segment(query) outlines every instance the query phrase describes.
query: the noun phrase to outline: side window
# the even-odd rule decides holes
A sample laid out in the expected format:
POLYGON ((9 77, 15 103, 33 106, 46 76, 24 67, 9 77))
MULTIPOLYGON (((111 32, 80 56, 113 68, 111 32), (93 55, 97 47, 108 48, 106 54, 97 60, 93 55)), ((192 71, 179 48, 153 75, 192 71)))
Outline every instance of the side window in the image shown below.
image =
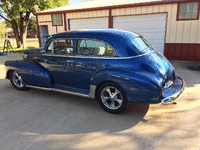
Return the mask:
POLYGON ((191 2, 187 3, 180 3, 178 7, 178 20, 191 20, 198 19, 199 17, 199 2, 191 2))
POLYGON ((52 25, 55 26, 59 26, 60 25, 61 27, 62 23, 62 15, 60 14, 52 14, 52 25))
POLYGON ((111 56, 115 55, 115 52, 112 47, 105 43, 101 41, 85 39, 83 40, 78 40, 77 49, 77 53, 83 55, 91 55, 98 56, 96 55, 101 56, 111 56))
POLYGON ((73 40, 69 39, 58 39, 51 41, 51 43, 49 45, 47 50, 49 50, 46 52, 50 53, 59 54, 73 54, 73 40))

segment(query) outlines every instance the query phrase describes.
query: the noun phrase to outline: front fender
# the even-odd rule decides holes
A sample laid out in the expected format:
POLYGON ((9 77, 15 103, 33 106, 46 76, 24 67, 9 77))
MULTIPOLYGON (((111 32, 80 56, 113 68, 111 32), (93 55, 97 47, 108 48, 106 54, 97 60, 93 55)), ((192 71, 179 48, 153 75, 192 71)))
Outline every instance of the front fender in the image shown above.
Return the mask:
MULTIPOLYGON (((8 74, 9 71, 14 70, 18 71, 18 72, 21 76, 25 84, 25 85, 29 85, 43 87, 50 88, 51 86, 51 77, 49 72, 37 64, 33 62, 24 60, 17 60, 13 61, 7 61, 5 62, 5 66, 7 74, 8 74)), ((7 78, 9 78, 8 75, 7 78)))
POLYGON ((109 81, 114 82, 121 86, 126 94, 128 101, 134 103, 156 103, 160 102, 160 98, 162 95, 162 87, 160 86, 160 82, 152 78, 148 77, 148 75, 141 74, 136 72, 133 72, 125 70, 105 69, 106 70, 102 70, 93 75, 92 79, 91 80, 91 85, 94 85, 98 87, 102 82, 107 82, 109 81))

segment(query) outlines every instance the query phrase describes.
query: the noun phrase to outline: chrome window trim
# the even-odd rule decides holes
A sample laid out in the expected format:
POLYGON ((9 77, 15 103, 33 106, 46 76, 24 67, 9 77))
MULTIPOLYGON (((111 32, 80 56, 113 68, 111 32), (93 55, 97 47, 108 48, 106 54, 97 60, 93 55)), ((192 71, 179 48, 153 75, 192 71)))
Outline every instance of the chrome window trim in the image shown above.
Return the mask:
POLYGON ((157 50, 153 50, 153 51, 143 54, 135 56, 123 57, 118 56, 104 57, 99 57, 91 56, 77 55, 74 54, 68 55, 69 54, 65 55, 61 55, 57 54, 57 55, 51 53, 43 54, 42 55, 46 56, 65 57, 79 58, 83 58, 88 59, 88 58, 93 59, 129 59, 141 57, 147 55, 156 51, 157 50))
MULTIPOLYGON (((116 51, 111 45, 106 42, 93 38, 94 39, 90 38, 73 38, 77 40, 77 42, 78 44, 78 40, 94 40, 105 43, 106 44, 112 48, 113 49, 115 54, 113 55, 98 55, 95 57, 103 57, 101 56, 106 57, 115 57, 116 55, 116 51)), ((78 55, 85 56, 89 56, 86 54, 78 54, 77 51, 78 47, 77 45, 76 54, 78 55)), ((95 55, 90 55, 93 56, 95 55)))
MULTIPOLYGON (((92 40, 91 38, 66 38, 68 37, 64 38, 63 37, 61 38, 54 38, 50 39, 46 45, 45 50, 46 53, 48 48, 48 47, 50 43, 54 40, 77 40, 78 43, 78 40, 92 40)), ((104 43, 108 45, 114 50, 115 54, 116 55, 110 55, 112 56, 108 55, 104 56, 105 57, 116 57, 117 56, 116 51, 111 45, 106 42, 102 41, 104 43)), ((75 52, 75 54, 83 56, 86 56, 82 54, 82 55, 77 53, 77 49, 73 49, 73 52, 75 52)), ((94 41, 95 40, 102 42, 100 40, 93 38, 94 41)), ((95 56, 97 57, 101 57, 104 55, 98 55, 100 56, 95 56)), ((74 46, 75 42, 74 44, 73 42, 73 48, 74 46)))
POLYGON ((143 51, 151 47, 154 47, 148 42, 150 41, 147 41, 148 40, 144 37, 140 35, 140 36, 135 37, 131 38, 131 41, 137 38, 141 38, 142 40, 146 40, 146 43, 147 42, 149 46, 147 48, 141 49, 137 48, 142 51, 143 51))
MULTIPOLYGON (((73 49, 73 53, 74 51, 74 41, 73 40, 75 39, 71 38, 53 38, 49 40, 45 47, 45 50, 44 51, 48 54, 55 54, 53 49, 53 52, 52 49, 50 53, 46 52, 48 51, 48 48, 51 42, 57 40, 72 40, 73 42, 73 47, 72 45, 73 49)), ((54 45, 53 43, 53 47, 54 49, 54 45)))

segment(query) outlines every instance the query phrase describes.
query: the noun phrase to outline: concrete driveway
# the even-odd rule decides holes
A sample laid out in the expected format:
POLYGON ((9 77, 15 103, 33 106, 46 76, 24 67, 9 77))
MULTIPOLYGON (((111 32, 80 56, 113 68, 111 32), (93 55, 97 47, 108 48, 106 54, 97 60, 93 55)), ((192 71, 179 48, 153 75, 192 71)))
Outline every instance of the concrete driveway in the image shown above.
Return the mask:
POLYGON ((191 71, 188 66, 200 65, 200 63, 172 62, 176 70, 177 75, 182 77, 185 81, 187 86, 181 97, 177 100, 177 104, 170 104, 166 105, 158 104, 130 104, 124 113, 118 115, 110 114, 101 109, 96 100, 73 96, 61 93, 32 89, 25 91, 19 91, 14 89, 11 85, 9 81, 4 79, 5 75, 3 71, 3 64, 5 60, 16 59, 22 57, 18 54, 9 54, 6 56, 0 56, 0 149, 5 150, 93 150, 146 150, 172 150, 200 150, 200 71, 191 71))

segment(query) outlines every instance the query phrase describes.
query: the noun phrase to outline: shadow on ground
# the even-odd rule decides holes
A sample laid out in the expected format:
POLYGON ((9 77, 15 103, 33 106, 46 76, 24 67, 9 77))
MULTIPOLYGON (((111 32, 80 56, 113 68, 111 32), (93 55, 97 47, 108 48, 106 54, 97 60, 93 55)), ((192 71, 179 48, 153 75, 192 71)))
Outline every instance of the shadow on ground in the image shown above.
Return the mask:
POLYGON ((199 85, 200 83, 200 71, 197 69, 194 68, 198 68, 200 66, 200 62, 191 62, 175 61, 171 61, 172 64, 175 69, 176 75, 181 77, 185 82, 186 83, 186 87, 194 87, 195 85, 199 85))

